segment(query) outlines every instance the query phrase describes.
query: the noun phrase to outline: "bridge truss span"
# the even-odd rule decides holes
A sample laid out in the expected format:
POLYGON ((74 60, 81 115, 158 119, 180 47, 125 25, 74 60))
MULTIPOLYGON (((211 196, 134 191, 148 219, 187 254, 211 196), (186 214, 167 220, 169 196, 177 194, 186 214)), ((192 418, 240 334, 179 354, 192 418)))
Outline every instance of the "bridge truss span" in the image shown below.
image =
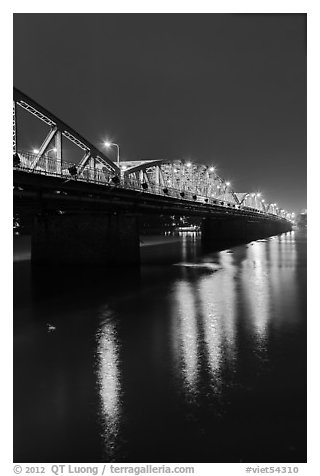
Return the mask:
POLYGON ((100 181, 110 181, 111 177, 115 175, 120 175, 120 171, 116 164, 87 140, 53 114, 38 104, 19 90, 15 88, 13 90, 13 152, 16 163, 21 162, 25 169, 36 172, 48 172, 47 167, 48 163, 51 163, 50 172, 54 175, 65 175, 74 171, 78 176, 86 178, 88 176, 93 177, 98 176, 100 181), (47 135, 40 146, 36 151, 23 151, 19 146, 19 130, 20 126, 17 112, 20 107, 29 114, 35 117, 49 128, 47 135), (82 158, 76 165, 64 160, 63 137, 69 141, 82 151, 82 158), (55 164, 52 163, 52 158, 48 155, 49 149, 55 151, 55 164))
POLYGON ((201 201, 207 203, 214 201, 224 204, 224 202, 238 207, 240 203, 234 191, 230 188, 230 184, 226 182, 215 172, 214 168, 203 164, 193 163, 179 159, 162 159, 164 160, 147 161, 138 165, 125 170, 123 175, 126 183, 130 186, 135 187, 141 187, 146 190, 171 196, 181 199, 182 198, 201 201))
MULTIPOLYGON (((40 178, 43 175, 60 179, 61 187, 57 186, 58 192, 73 180, 80 186, 81 182, 86 182, 90 187, 93 185, 104 186, 114 193, 114 189, 137 192, 140 202, 146 196, 155 201, 169 203, 172 209, 176 206, 187 208, 197 207, 223 210, 227 214, 233 212, 240 214, 246 212, 261 216, 291 220, 291 214, 278 208, 276 204, 267 204, 259 193, 237 193, 232 189, 231 184, 218 175, 215 167, 179 158, 122 162, 120 167, 81 135, 46 109, 14 87, 13 94, 13 166, 17 179, 22 180, 22 175, 29 174, 27 181, 33 178, 41 189, 41 182, 48 183, 47 179, 40 178), (39 148, 31 150, 21 147, 21 135, 24 126, 20 122, 20 108, 29 117, 36 118, 48 131, 39 148), (81 158, 75 163, 66 144, 71 143, 81 158)), ((83 190, 88 189, 82 184, 83 190)))

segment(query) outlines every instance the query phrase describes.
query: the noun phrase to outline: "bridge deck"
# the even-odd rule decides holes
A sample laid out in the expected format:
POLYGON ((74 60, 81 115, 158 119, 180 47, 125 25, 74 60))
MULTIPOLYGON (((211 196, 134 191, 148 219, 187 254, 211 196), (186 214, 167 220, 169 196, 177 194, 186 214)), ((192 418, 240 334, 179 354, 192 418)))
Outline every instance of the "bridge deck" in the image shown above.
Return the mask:
POLYGON ((189 216, 218 217, 223 218, 245 217, 260 220, 286 221, 282 218, 268 213, 244 208, 237 208, 229 204, 196 202, 185 198, 177 198, 164 195, 160 195, 147 191, 131 189, 121 185, 94 183, 83 180, 41 174, 15 168, 13 173, 14 195, 15 204, 20 204, 25 207, 38 207, 41 203, 41 208, 61 210, 80 211, 84 209, 98 212, 121 211, 136 213, 178 214, 189 216))

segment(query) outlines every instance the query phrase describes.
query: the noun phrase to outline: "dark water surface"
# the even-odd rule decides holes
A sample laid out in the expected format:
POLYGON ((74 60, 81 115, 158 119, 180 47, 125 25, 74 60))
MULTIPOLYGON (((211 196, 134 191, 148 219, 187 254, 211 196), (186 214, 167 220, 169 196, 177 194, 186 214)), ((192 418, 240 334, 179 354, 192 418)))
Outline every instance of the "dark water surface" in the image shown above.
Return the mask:
POLYGON ((187 232, 165 244, 142 239, 143 264, 139 273, 124 269, 117 271, 68 271, 32 270, 24 255, 14 266, 14 462, 93 462, 106 461, 129 462, 306 462, 306 237, 303 232, 294 231, 220 252, 201 254, 199 235, 187 232))

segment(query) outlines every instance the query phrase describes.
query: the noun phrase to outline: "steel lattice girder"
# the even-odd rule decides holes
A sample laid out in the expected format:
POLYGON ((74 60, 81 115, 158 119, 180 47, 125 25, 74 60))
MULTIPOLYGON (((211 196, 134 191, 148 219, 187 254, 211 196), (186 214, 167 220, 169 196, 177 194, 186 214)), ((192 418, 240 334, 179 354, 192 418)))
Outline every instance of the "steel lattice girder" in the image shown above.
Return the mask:
MULTIPOLYGON (((16 88, 13 88, 14 109, 17 104, 49 126, 51 127, 48 135, 41 147, 33 168, 35 167, 38 161, 45 152, 46 148, 51 140, 55 139, 56 134, 59 133, 65 137, 87 153, 90 151, 90 155, 93 157, 111 172, 117 175, 120 175, 120 170, 116 164, 112 160, 74 130, 50 112, 38 104, 16 88)), ((14 111, 14 149, 16 148, 17 138, 16 119, 15 109, 14 111)))
POLYGON ((124 177, 131 183, 137 185, 143 181, 154 186, 170 188, 183 192, 187 191, 202 196, 217 198, 223 198, 236 204, 240 203, 235 193, 231 190, 226 192, 227 186, 223 179, 214 172, 210 172, 210 168, 206 165, 194 163, 190 164, 183 160, 178 159, 147 161, 124 171, 124 177))

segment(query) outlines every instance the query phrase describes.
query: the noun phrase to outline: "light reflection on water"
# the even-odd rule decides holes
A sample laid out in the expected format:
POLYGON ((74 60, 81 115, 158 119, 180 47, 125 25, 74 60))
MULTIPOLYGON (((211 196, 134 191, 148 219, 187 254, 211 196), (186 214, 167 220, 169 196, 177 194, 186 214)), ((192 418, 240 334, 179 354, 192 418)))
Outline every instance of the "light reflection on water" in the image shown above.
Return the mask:
MULTIPOLYGON (((70 304, 69 296, 42 303, 53 315, 65 317, 60 322, 50 321, 59 331, 46 336, 55 347, 44 347, 41 337, 42 324, 36 314, 39 302, 34 297, 28 315, 30 322, 34 313, 34 327, 38 332, 31 335, 31 326, 18 328, 18 350, 24 343, 15 367, 24 374, 26 366, 34 372, 39 360, 28 357, 36 347, 45 357, 41 363, 56 361, 52 350, 62 345, 69 350, 69 334, 81 346, 92 347, 95 365, 91 372, 75 359, 64 357, 64 365, 58 368, 66 382, 73 375, 74 382, 69 388, 82 388, 95 377, 98 384, 85 389, 92 394, 90 401, 99 401, 94 413, 99 416, 100 437, 104 448, 101 461, 215 462, 232 461, 303 461, 305 457, 305 410, 303 396, 305 388, 305 238, 295 231, 222 251, 201 254, 198 234, 183 234, 171 244, 144 246, 149 258, 163 254, 164 264, 159 266, 142 266, 139 279, 113 282, 116 278, 112 275, 82 310, 81 301, 70 304), (73 329, 72 321, 77 322, 77 334, 73 329), (90 343, 91 332, 95 337, 94 344, 90 343), (72 327, 72 335, 63 331, 72 327), (166 251, 173 262, 166 261, 166 251)), ((56 411, 55 425, 74 427, 68 421, 80 420, 89 449, 95 440, 95 425, 87 429, 88 407, 84 395, 70 391, 75 413, 56 411)), ((15 452, 25 461, 29 441, 27 436, 15 452)), ((35 389, 30 395, 30 405, 43 406, 35 389)), ((89 456, 83 451, 72 455, 74 460, 85 461, 89 456)), ((18 405, 24 415, 26 405, 23 397, 18 405)), ((47 372, 46 377, 54 388, 53 374, 47 372)), ((25 424, 25 435, 33 431, 25 424)), ((36 416, 32 427, 37 428, 36 416)), ((96 447, 91 449, 91 454, 95 454, 96 447)))
POLYGON ((273 237, 270 241, 269 245, 270 261, 270 285, 272 296, 272 301, 274 320, 274 326, 278 328, 284 325, 288 328, 296 324, 299 317, 295 309, 297 302, 298 289, 297 288, 297 278, 300 271, 297 265, 297 255, 295 235, 295 230, 282 236, 273 237), (278 266, 274 265, 277 261, 278 266))
POLYGON ((175 355, 178 366, 178 370, 181 374, 187 390, 193 395, 196 393, 197 386, 198 366, 198 341, 197 318, 195 306, 195 302, 191 284, 185 280, 176 282, 174 290, 174 295, 176 306, 173 323, 174 332, 173 337, 175 355))
POLYGON ((103 416, 105 433, 104 437, 106 445, 106 453, 112 458, 115 452, 115 447, 119 431, 120 417, 121 411, 120 402, 121 385, 119 371, 119 351, 118 338, 116 328, 116 324, 109 311, 105 311, 102 315, 102 322, 101 327, 97 334, 97 345, 98 367, 97 375, 102 406, 101 412, 103 416))
POLYGON ((247 258, 242 262, 241 280, 245 302, 250 321, 249 327, 252 331, 257 340, 256 344, 259 349, 262 350, 267 338, 268 326, 268 322, 270 318, 270 268, 266 258, 266 242, 254 242, 247 248, 247 258))
POLYGON ((200 308, 204 327, 204 339, 207 351, 212 383, 216 391, 218 391, 220 380, 221 366, 226 358, 231 364, 234 358, 235 336, 235 285, 234 278, 236 270, 233 264, 233 258, 231 254, 225 251, 219 253, 219 267, 213 274, 204 277, 200 279, 198 292, 200 308))

